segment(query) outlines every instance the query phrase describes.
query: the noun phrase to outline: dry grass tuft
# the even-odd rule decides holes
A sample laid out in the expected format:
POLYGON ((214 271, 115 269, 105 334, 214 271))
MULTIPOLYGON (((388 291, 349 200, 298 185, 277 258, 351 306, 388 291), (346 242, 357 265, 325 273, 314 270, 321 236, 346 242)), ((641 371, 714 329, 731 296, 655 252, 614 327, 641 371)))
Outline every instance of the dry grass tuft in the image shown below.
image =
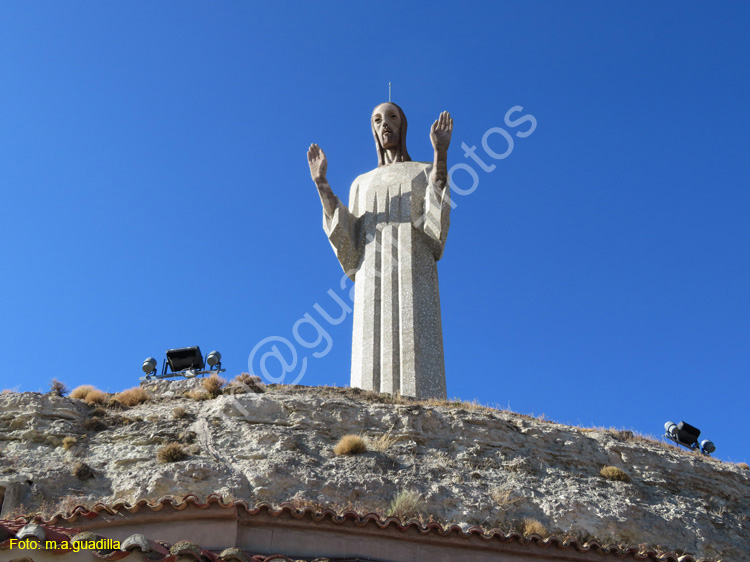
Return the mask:
POLYGON ((71 474, 80 480, 83 481, 90 479, 92 479, 96 476, 90 466, 83 462, 79 462, 71 469, 71 474))
POLYGON ((193 444, 197 437, 197 433, 193 431, 183 431, 178 436, 178 440, 180 443, 189 444, 193 444))
POLYGON ((187 409, 181 406, 177 406, 179 407, 174 408, 172 414, 174 419, 184 419, 188 417, 190 415, 187 409))
POLYGON ((387 452, 394 444, 400 440, 400 438, 392 435, 392 428, 377 438, 368 438, 367 446, 371 450, 379 452, 387 452))
POLYGON ((94 416, 83 421, 83 425, 84 429, 88 431, 92 431, 96 432, 103 431, 109 428, 108 424, 104 418, 98 416, 94 416))
POLYGON ((144 389, 140 387, 135 387, 116 394, 111 398, 111 401, 119 404, 125 407, 132 407, 149 401, 151 398, 150 394, 144 389))
POLYGON ((363 453, 367 451, 367 446, 363 438, 357 435, 350 434, 342 437, 334 448, 334 452, 337 456, 342 455, 354 455, 363 453))
POLYGON ((211 395, 204 390, 199 388, 191 389, 186 395, 191 399, 195 401, 203 401, 211 399, 211 395))
POLYGON ((93 388, 86 396, 84 399, 85 402, 90 405, 101 405, 106 404, 109 400, 109 394, 95 388, 93 388))
POLYGON ((746 470, 750 470, 750 465, 747 464, 749 463, 742 462, 738 463, 737 464, 738 467, 746 470))
POLYGON ((491 492, 491 496, 499 508, 503 511, 508 511, 523 500, 523 497, 513 495, 513 491, 509 489, 496 488, 491 492))
POLYGON ((68 393, 68 389, 64 383, 56 379, 52 379, 50 383, 50 394, 55 395, 59 397, 63 397, 68 393))
POLYGON ((635 441, 636 437, 633 431, 627 430, 621 430, 613 429, 608 432, 616 439, 627 442, 635 441))
POLYGON ((229 392, 233 394, 240 394, 249 392, 260 393, 265 393, 264 385, 260 377, 246 373, 242 373, 237 376, 229 383, 228 388, 229 392))
POLYGON ((62 439, 62 447, 66 450, 68 450, 75 446, 77 442, 76 438, 72 436, 68 436, 62 439))
POLYGON ((215 398, 222 393, 222 389, 226 384, 228 382, 217 374, 213 374, 206 378, 202 379, 202 385, 205 391, 209 394, 211 398, 215 398))
POLYGON ((105 404, 109 399, 109 395, 91 385, 82 385, 75 388, 70 394, 71 398, 82 400, 91 405, 96 405, 105 404))
POLYGON ((523 535, 528 537, 533 534, 539 535, 543 538, 546 538, 550 536, 549 530, 542 523, 535 519, 529 518, 524 518, 521 529, 523 535))
POLYGON ((241 373, 233 379, 232 383, 243 384, 252 384, 261 383, 261 378, 255 375, 251 375, 248 373, 241 373))
POLYGON ((77 387, 70 393, 70 397, 75 399, 84 400, 89 393, 95 389, 95 387, 91 385, 82 385, 77 387))
POLYGON ((612 466, 604 466, 600 472, 600 476, 607 479, 614 481, 630 482, 631 480, 630 476, 622 470, 616 467, 612 466))
POLYGON ((387 515, 397 517, 403 520, 420 517, 425 505, 422 497, 418 492, 403 490, 397 494, 391 502, 388 508, 387 515))
POLYGON ((160 448, 157 452, 157 460, 161 463, 169 463, 178 462, 184 460, 188 455, 183 446, 178 443, 170 443, 160 448))

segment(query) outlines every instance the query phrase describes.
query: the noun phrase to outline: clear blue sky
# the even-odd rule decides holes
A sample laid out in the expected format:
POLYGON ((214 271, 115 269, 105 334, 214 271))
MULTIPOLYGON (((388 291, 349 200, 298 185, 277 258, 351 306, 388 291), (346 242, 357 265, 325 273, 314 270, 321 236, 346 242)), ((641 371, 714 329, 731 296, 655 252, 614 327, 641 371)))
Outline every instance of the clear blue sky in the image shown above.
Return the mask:
MULTIPOLYGON (((388 81, 409 120, 408 148, 414 160, 430 160, 429 126, 442 110, 449 110, 456 121, 448 164, 471 163, 480 180, 474 192, 456 199, 447 248, 439 269, 449 395, 575 424, 623 427, 660 434, 665 420, 688 420, 716 443, 719 458, 747 462, 750 355, 749 171, 750 12, 746 3, 498 3, 412 3, 398 4, 270 2, 39 2, 3 2, 0 11, 0 179, 2 190, 0 309, 1 388, 43 390, 53 376, 72 386, 90 382, 110 392, 137 385, 142 360, 151 354, 161 360, 166 349, 194 345, 222 351, 230 375, 246 371, 252 347, 269 335, 292 339, 292 325, 318 304, 335 313, 328 290, 337 290, 341 271, 321 228, 321 207, 304 156, 311 141, 328 153, 330 185, 346 200, 352 179, 377 165, 369 123, 372 107, 387 99, 388 81), (516 133, 503 122, 507 110, 518 105, 538 120, 533 135, 515 139, 513 152, 488 173, 463 155, 461 142, 481 148, 482 135, 494 126, 516 133)), ((309 358, 302 384, 345 386, 349 379, 351 316, 338 326, 325 326, 334 347, 322 358, 297 344, 298 355, 309 358)), ((461 190, 471 186, 467 172, 453 176, 461 190)), ((502 136, 488 139, 496 153, 504 150, 502 136)))

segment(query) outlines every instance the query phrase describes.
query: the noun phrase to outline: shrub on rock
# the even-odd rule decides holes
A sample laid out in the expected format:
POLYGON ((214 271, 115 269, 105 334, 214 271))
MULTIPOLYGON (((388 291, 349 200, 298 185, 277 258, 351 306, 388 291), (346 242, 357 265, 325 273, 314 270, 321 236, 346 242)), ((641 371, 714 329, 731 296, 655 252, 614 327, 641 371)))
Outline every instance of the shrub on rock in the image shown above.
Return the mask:
POLYGON ((95 477, 93 469, 87 464, 82 462, 78 462, 71 470, 71 474, 80 480, 83 481, 94 478, 95 477))
POLYGON ((106 404, 109 399, 109 394, 95 388, 94 387, 87 395, 84 399, 85 402, 90 405, 99 405, 106 404))
POLYGON ((92 391, 95 390, 95 387, 91 385, 82 385, 77 387, 71 392, 69 396, 74 399, 85 400, 86 396, 92 391))
POLYGON ((367 451, 367 446, 363 438, 357 435, 350 434, 342 437, 334 448, 334 452, 337 456, 344 455, 354 455, 363 453, 367 451))
POLYGON ((222 389, 227 381, 221 377, 216 374, 212 374, 210 377, 202 379, 202 385, 205 391, 209 394, 212 399, 218 396, 222 393, 222 389))
POLYGON ((161 463, 168 463, 183 461, 188 455, 183 446, 178 443, 170 443, 160 448, 157 452, 157 460, 161 463))
POLYGON ((551 535, 547 528, 542 523, 535 519, 529 518, 523 519, 523 524, 521 529, 524 536, 529 536, 533 534, 541 536, 542 538, 546 538, 551 535))
POLYGON ((421 495, 414 491, 403 490, 395 496, 389 505, 387 515, 397 517, 404 520, 418 517, 422 512, 424 508, 424 501, 421 495))
POLYGON ((119 404, 125 407, 132 407, 148 401, 151 399, 150 394, 144 389, 140 387, 135 387, 116 394, 112 397, 111 401, 119 404))
POLYGON ((61 397, 65 396, 68 392, 66 385, 62 382, 56 379, 52 379, 50 383, 50 394, 52 394, 61 397))
POLYGON ((630 482, 631 480, 630 476, 622 470, 616 467, 612 466, 604 466, 600 472, 600 476, 607 479, 614 481, 630 482))
POLYGON ((109 398, 108 394, 97 389, 92 385, 82 385, 77 387, 70 393, 70 397, 76 399, 85 401, 88 405, 98 405, 106 403, 109 398))
POLYGON ((183 419, 189 417, 189 413, 187 409, 181 406, 178 406, 173 409, 172 415, 174 419, 183 419))

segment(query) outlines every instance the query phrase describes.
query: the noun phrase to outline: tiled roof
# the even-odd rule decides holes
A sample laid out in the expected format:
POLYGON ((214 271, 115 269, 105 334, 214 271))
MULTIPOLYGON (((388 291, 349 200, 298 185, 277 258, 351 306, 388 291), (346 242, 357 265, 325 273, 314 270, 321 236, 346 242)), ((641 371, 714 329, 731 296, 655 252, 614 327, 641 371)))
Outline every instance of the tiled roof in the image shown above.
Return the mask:
MULTIPOLYGON (((353 511, 337 512, 332 510, 318 511, 309 508, 299 509, 291 504, 282 504, 276 507, 266 503, 249 503, 243 500, 224 502, 219 495, 211 495, 203 503, 196 496, 190 495, 178 500, 171 497, 164 497, 154 502, 140 500, 133 505, 119 500, 109 505, 100 503, 89 509, 80 505, 68 513, 59 513, 48 519, 22 517, 15 520, 0 520, 0 550, 9 548, 11 539, 35 538, 40 541, 50 540, 70 542, 100 540, 105 538, 89 531, 81 532, 72 526, 82 518, 87 520, 96 519, 102 514, 135 513, 145 509, 155 512, 165 510, 206 509, 216 506, 228 509, 243 510, 250 516, 262 514, 278 517, 285 515, 298 520, 308 520, 311 525, 323 521, 339 524, 353 523, 356 528, 374 524, 381 529, 393 528, 403 532, 414 530, 424 535, 431 534, 439 536, 477 537, 485 541, 496 541, 540 548, 569 549, 580 552, 590 551, 616 559, 646 560, 656 562, 708 562, 689 555, 680 556, 673 552, 663 553, 634 546, 625 548, 614 545, 604 545, 595 540, 583 542, 553 536, 545 539, 538 535, 524 536, 516 532, 504 533, 498 530, 487 531, 477 526, 464 529, 457 525, 445 526, 435 522, 422 524, 414 520, 403 523, 396 517, 384 518, 374 513, 360 514, 353 511)), ((162 562, 175 562, 180 555, 198 562, 293 562, 293 559, 280 555, 261 555, 230 547, 218 553, 207 550, 193 543, 184 540, 171 545, 135 533, 122 542, 120 550, 106 549, 89 551, 106 561, 119 561, 129 556, 131 552, 141 551, 147 559, 162 562)), ((70 549, 55 552, 61 554, 74 551, 70 549)), ((330 559, 318 558, 320 562, 330 559)))

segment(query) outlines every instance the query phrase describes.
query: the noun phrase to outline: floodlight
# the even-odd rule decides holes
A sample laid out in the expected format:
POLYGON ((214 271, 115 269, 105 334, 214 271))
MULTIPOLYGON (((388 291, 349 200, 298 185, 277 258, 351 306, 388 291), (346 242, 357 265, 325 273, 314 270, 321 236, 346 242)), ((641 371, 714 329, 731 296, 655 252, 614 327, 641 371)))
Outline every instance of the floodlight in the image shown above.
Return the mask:
POLYGON ((157 364, 157 360, 152 357, 148 357, 144 362, 142 366, 142 370, 148 375, 155 373, 157 364))
POLYGON ((694 448, 698 446, 698 438, 700 435, 700 430, 689 424, 683 421, 682 420, 677 426, 676 437, 680 443, 691 448, 694 448))
POLYGON ((674 422, 670 421, 669 421, 664 424, 666 435, 673 439, 677 430, 677 426, 674 422))
POLYGON ((145 360, 142 367, 146 375, 140 378, 141 382, 153 379, 163 379, 181 377, 191 378, 225 372, 222 368, 220 352, 214 350, 204 358, 199 347, 190 347, 166 350, 166 359, 163 363, 161 373, 157 375, 157 360, 151 356, 145 360))
POLYGON ((700 450, 703 454, 708 455, 715 451, 715 446, 710 440, 703 440, 699 445, 698 441, 701 431, 697 428, 683 421, 678 424, 669 421, 664 424, 665 430, 665 437, 675 442, 676 444, 684 446, 692 450, 700 450))
POLYGON ((213 351, 207 355, 206 361, 211 368, 221 364, 221 353, 217 351, 213 351))
POLYGON ((204 367, 204 361, 199 346, 185 348, 171 349, 166 352, 167 361, 173 373, 187 370, 202 370, 204 367))

